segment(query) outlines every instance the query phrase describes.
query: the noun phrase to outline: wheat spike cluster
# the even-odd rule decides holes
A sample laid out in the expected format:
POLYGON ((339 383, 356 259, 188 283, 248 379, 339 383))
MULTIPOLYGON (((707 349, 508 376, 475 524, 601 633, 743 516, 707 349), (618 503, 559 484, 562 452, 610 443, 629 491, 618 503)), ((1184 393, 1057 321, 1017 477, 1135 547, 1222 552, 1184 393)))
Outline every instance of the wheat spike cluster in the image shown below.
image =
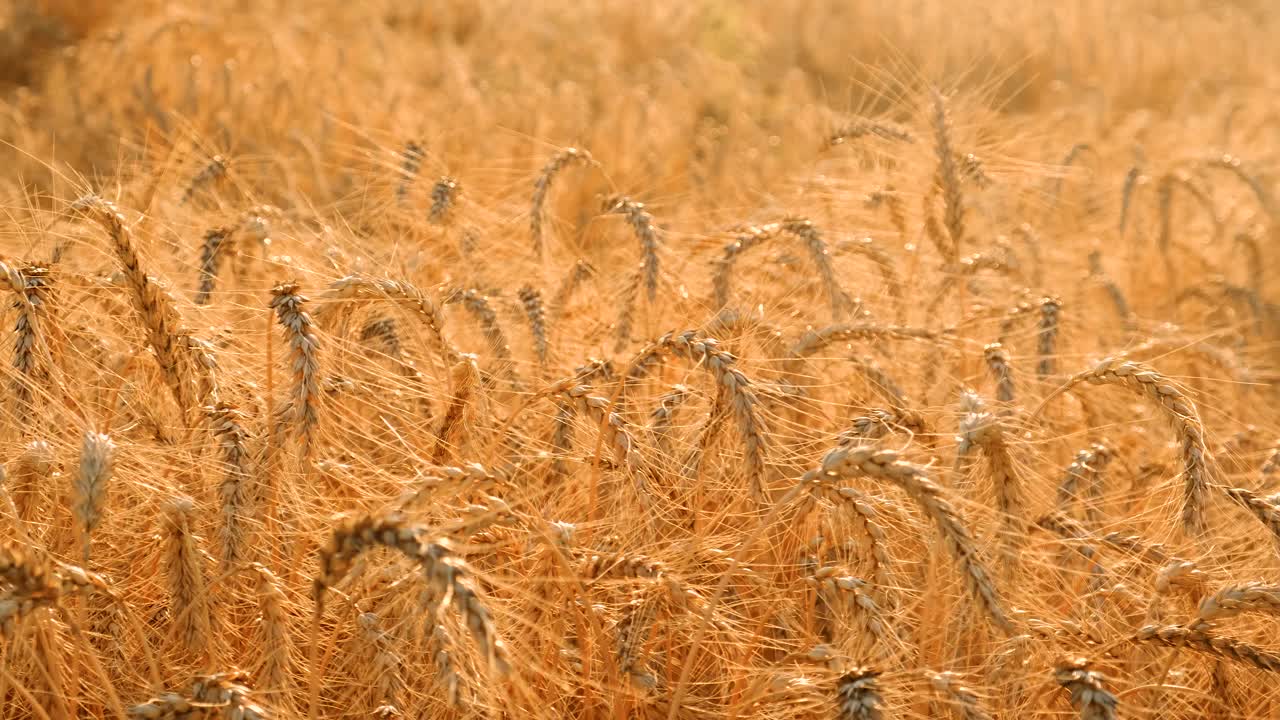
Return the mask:
POLYGON ((0 5, 0 693, 0 720, 708 719, 831 720, 1068 718, 1122 720, 1280 717, 1280 121, 1280 9, 1267 0, 1032 3, 862 0, 535 2, 33 0, 0 5))

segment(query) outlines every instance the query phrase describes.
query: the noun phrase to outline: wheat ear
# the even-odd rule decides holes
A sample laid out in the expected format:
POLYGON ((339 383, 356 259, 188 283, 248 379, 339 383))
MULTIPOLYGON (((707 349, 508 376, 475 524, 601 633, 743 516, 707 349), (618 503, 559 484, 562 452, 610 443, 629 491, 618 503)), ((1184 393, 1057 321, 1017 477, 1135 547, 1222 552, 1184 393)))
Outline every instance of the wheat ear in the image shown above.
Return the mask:
POLYGON ((687 386, 679 384, 674 386, 660 397, 657 405, 650 415, 649 430, 654 439, 655 445, 663 455, 669 455, 672 450, 670 437, 675 413, 691 396, 691 391, 687 386))
POLYGON ((951 133, 946 104, 942 96, 935 91, 932 99, 933 109, 931 120, 934 138, 934 149, 938 164, 934 183, 936 191, 941 193, 944 205, 944 215, 943 224, 949 240, 949 259, 954 263, 960 255, 960 248, 965 239, 964 200, 960 179, 951 143, 951 133))
POLYGON ((476 593, 468 566, 453 551, 447 540, 430 537, 424 528, 409 524, 399 515, 380 517, 365 516, 349 519, 335 529, 330 540, 320 553, 320 574, 316 577, 314 587, 317 608, 321 608, 326 589, 341 580, 349 571, 356 557, 372 547, 382 546, 397 550, 416 562, 420 567, 434 603, 448 600, 462 617, 490 668, 503 675, 509 668, 505 656, 505 646, 497 636, 490 614, 476 593))
POLYGON ((530 214, 530 227, 533 251, 536 256, 541 257, 544 251, 544 234, 543 225, 546 200, 555 178, 564 168, 576 164, 588 166, 597 166, 598 164, 587 151, 569 147, 561 150, 554 154, 542 169, 534 184, 530 214))
POLYGON ((331 327, 333 308, 346 306, 354 302, 367 302, 377 300, 395 303, 420 318, 439 347, 443 358, 449 364, 456 362, 460 352, 444 337, 445 318, 438 305, 416 287, 408 283, 384 278, 376 278, 359 275, 353 275, 336 280, 316 298, 319 305, 314 314, 315 323, 331 327))
POLYGON ((1023 489, 1024 481, 1017 476, 1012 457, 1007 444, 1004 425, 1000 417, 987 412, 979 404, 968 423, 968 430, 973 443, 981 448, 986 459, 996 496, 997 505, 1004 531, 1001 535, 1002 554, 1008 569, 1016 567, 1021 539, 1025 537, 1023 489))
MULTIPOLYGON (((17 317, 14 328, 14 347, 13 366, 17 372, 10 384, 18 407, 18 423, 28 423, 34 410, 33 404, 37 390, 48 384, 50 375, 50 361, 47 329, 53 321, 50 316, 53 297, 52 279, 47 268, 30 265, 20 269, 21 288, 18 292, 17 317)), ((17 278, 10 278, 10 284, 17 278)))
POLYGON ((282 283, 273 288, 270 306, 276 313, 277 321, 282 328, 289 347, 288 365, 292 371, 292 387, 290 392, 288 417, 293 426, 294 435, 299 441, 302 457, 305 463, 311 457, 319 420, 320 384, 319 341, 312 318, 303 308, 309 299, 300 294, 300 285, 296 283, 282 283))
POLYGON ((164 541, 164 556, 163 561, 170 597, 169 611, 173 620, 173 627, 180 643, 190 654, 206 653, 211 660, 217 655, 212 644, 217 642, 213 630, 214 620, 207 590, 198 540, 192 529, 195 507, 190 499, 183 498, 171 502, 165 509, 163 519, 164 541))
POLYGON ((147 275, 133 241, 132 234, 115 205, 93 194, 77 200, 72 209, 82 212, 106 231, 132 293, 134 305, 165 378, 181 409, 190 417, 215 394, 212 357, 196 339, 184 323, 173 299, 156 280, 147 275))
POLYGON ((631 362, 626 373, 628 383, 641 378, 666 355, 681 357, 711 373, 717 387, 717 405, 729 408, 737 422, 744 445, 745 469, 752 492, 759 500, 764 498, 765 457, 767 452, 766 429, 754 383, 735 366, 737 359, 731 354, 720 349, 716 340, 712 338, 699 337, 695 330, 677 334, 668 333, 643 348, 631 362))
POLYGON ((982 559, 967 523, 947 499, 942 489, 929 477, 926 468, 898 459, 897 453, 862 445, 837 447, 825 456, 820 467, 805 474, 804 482, 828 482, 847 477, 864 476, 893 483, 908 493, 936 526, 963 579, 966 589, 994 626, 1007 634, 1014 633, 1014 625, 1005 612, 996 587, 982 559))
POLYGON ((722 257, 716 261, 713 276, 714 304, 718 308, 726 306, 729 300, 733 270, 737 261, 746 251, 782 234, 787 233, 801 240, 805 245, 826 293, 834 316, 838 321, 856 304, 840 285, 836 276, 830 253, 820 231, 809 219, 795 217, 788 217, 779 222, 757 227, 749 227, 732 242, 726 245, 722 257))
POLYGON ((978 695, 970 688, 963 684, 961 676, 957 673, 948 671, 940 672, 926 671, 925 675, 932 690, 943 697, 960 716, 964 720, 992 720, 991 714, 981 705, 978 695))
POLYGON ((1183 496, 1182 523, 1187 533, 1198 534, 1205 529, 1204 508, 1208 488, 1213 484, 1214 468, 1211 455, 1204 438, 1204 430, 1196 406, 1182 389, 1157 371, 1144 364, 1119 358, 1106 358, 1097 363, 1094 367, 1072 376, 1063 386, 1045 398, 1040 408, 1052 398, 1082 383, 1098 385, 1113 384, 1126 386, 1159 406, 1174 429, 1180 446, 1185 486, 1183 496))
POLYGON ((214 155, 206 165, 202 167, 200 171, 194 175, 184 191, 179 201, 179 205, 186 204, 198 190, 226 176, 228 169, 228 161, 221 155, 214 155))
POLYGON ((105 511, 108 485, 113 473, 116 446, 108 435, 86 431, 83 440, 78 470, 73 481, 73 510, 81 537, 84 562, 88 564, 90 553, 90 540, 92 533, 100 524, 105 511))
POLYGON ((1280 587, 1255 581, 1228 585, 1201 600, 1197 613, 1196 624, 1214 622, 1247 612, 1254 612, 1273 615, 1280 615, 1280 587))
POLYGON ((487 296, 475 289, 467 289, 452 292, 446 297, 446 302, 460 301, 463 306, 478 322, 491 352, 514 387, 519 388, 520 384, 516 374, 509 344, 497 316, 487 296))
POLYGON ((616 197, 605 200, 605 212, 624 215, 641 245, 642 264, 642 273, 647 299, 650 304, 656 301, 659 282, 660 268, 658 251, 660 246, 659 229, 654 225, 652 215, 646 210, 644 205, 625 197, 616 197))
POLYGON ((396 192, 397 202, 403 206, 407 198, 410 190, 418 175, 425 153, 421 145, 414 141, 408 141, 401 152, 401 164, 399 170, 400 182, 397 186, 396 192))
POLYGON ((457 204, 457 200, 462 193, 461 186, 455 178, 444 175, 434 185, 431 192, 432 204, 428 214, 429 222, 439 224, 447 221, 452 214, 457 204))
POLYGON ((403 674, 404 660, 394 647, 394 638, 387 632, 379 628, 379 616, 372 612, 365 612, 358 616, 357 621, 372 652, 367 666, 369 672, 373 674, 371 681, 377 692, 377 703, 380 709, 385 707, 398 708, 402 706, 401 698, 406 686, 403 674))
POLYGON ((8 473, 12 480, 12 495, 20 518, 25 521, 30 519, 37 509, 44 490, 48 486, 53 468, 54 457, 49 442, 41 440, 35 440, 26 445, 21 453, 10 467, 8 473))
POLYGON ((1259 648, 1243 641, 1214 634, 1203 628, 1191 628, 1176 625, 1168 626, 1147 625, 1140 629, 1134 637, 1138 642, 1149 642, 1175 648, 1183 647, 1207 655, 1236 661, 1269 672, 1280 672, 1280 655, 1259 648))
POLYGON ((289 631, 289 620, 287 612, 288 601, 278 578, 262 564, 254 562, 251 567, 257 578, 256 590, 262 635, 262 660, 259 669, 259 687, 270 692, 285 692, 288 687, 291 670, 291 660, 292 646, 289 631))
POLYGON ((548 341, 546 321, 546 313, 541 294, 538 290, 526 284, 518 292, 518 296, 521 302, 528 320, 536 354, 541 364, 545 366, 548 359, 548 341))
POLYGON ((826 142, 828 146, 834 146, 869 136, 888 141, 910 144, 915 142, 914 136, 906 129, 897 125, 882 121, 875 121, 863 118, 857 118, 842 125, 829 135, 826 142))
POLYGON ((1015 387, 1008 354, 1000 343, 992 343, 984 346, 984 359, 996 383, 996 399, 1000 402, 1010 406, 1015 402, 1015 387))
POLYGON ((884 716, 883 708, 884 704, 879 682, 880 671, 862 667, 851 669, 836 681, 836 720, 883 720, 884 716))
POLYGON ((1058 299, 1051 297, 1045 297, 1039 302, 1040 315, 1037 344, 1039 357, 1037 368, 1037 375, 1043 380, 1054 374, 1056 369, 1056 358, 1059 330, 1061 303, 1058 299))
POLYGON ((1264 497, 1243 488, 1225 488, 1224 492, 1231 499, 1265 525, 1271 532, 1276 543, 1280 545, 1280 496, 1275 495, 1264 497))
POLYGON ((837 254, 846 252, 863 256, 869 259, 876 265, 890 297, 898 308, 897 316, 901 317, 903 310, 903 287, 895 265, 891 257, 869 237, 865 237, 858 240, 844 240, 836 243, 835 250, 837 254))
POLYGON ((1053 672, 1054 680, 1070 693, 1070 701, 1079 713, 1080 720, 1115 720, 1118 700, 1105 686, 1105 676, 1098 672, 1090 669, 1090 662, 1082 657, 1063 661, 1055 665, 1053 672))
POLYGON ((208 303, 216 284, 222 257, 225 255, 224 249, 229 243, 230 238, 235 229, 227 226, 210 228, 204 235, 201 244, 199 278, 196 295, 194 301, 196 305, 204 305, 208 303))
POLYGON ((245 427, 245 415, 234 406, 224 402, 219 403, 205 410, 213 437, 217 440, 222 477, 218 490, 221 503, 220 554, 223 568, 227 569, 251 556, 246 527, 252 520, 254 466, 248 446, 249 434, 245 427))

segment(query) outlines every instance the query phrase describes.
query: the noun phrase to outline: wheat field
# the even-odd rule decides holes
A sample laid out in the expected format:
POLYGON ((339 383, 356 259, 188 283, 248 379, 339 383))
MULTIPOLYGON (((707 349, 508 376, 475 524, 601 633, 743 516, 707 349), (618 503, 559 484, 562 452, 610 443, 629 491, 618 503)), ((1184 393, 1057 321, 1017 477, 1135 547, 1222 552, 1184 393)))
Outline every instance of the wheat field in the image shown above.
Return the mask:
POLYGON ((158 718, 780 718, 1280 718, 1280 209, 1275 198, 1280 146, 1280 14, 1269 0, 1082 0, 1060 3, 858 0, 571 2, 20 0, 0 10, 0 291, 4 296, 0 411, 0 719, 158 718))

